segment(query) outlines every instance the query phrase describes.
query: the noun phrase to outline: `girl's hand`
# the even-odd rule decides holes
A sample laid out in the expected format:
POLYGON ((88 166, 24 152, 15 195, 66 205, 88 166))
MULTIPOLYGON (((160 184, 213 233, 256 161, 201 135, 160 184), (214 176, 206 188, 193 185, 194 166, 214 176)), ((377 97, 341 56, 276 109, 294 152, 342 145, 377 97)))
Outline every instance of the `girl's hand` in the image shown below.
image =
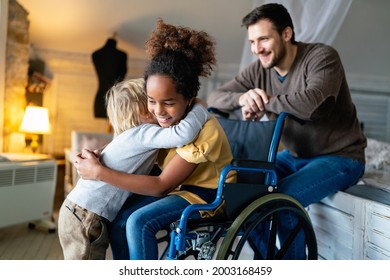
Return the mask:
POLYGON ((199 103, 200 104, 207 109, 208 107, 208 105, 206 101, 197 97, 195 100, 195 103, 199 103))
POLYGON ((98 176, 100 169, 102 166, 99 160, 98 156, 95 155, 95 153, 90 151, 86 149, 83 149, 81 153, 76 156, 76 160, 74 164, 75 168, 76 168, 79 175, 82 179, 89 180, 98 180, 98 176))

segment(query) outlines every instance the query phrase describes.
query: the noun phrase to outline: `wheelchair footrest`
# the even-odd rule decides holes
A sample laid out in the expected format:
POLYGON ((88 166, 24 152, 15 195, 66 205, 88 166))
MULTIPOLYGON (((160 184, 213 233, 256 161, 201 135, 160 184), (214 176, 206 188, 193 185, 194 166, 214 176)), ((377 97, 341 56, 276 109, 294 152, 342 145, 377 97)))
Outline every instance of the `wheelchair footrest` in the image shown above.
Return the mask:
POLYGON ((213 242, 209 241, 205 243, 199 248, 198 260, 211 260, 216 250, 216 246, 213 242))

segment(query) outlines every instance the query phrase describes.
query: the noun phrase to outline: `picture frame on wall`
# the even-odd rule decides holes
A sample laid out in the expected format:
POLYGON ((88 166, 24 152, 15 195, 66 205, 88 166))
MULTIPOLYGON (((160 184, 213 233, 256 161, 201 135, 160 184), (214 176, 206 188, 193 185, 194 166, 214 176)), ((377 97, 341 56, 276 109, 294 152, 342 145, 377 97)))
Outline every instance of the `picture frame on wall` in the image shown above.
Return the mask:
POLYGON ((37 72, 33 72, 29 77, 28 82, 26 89, 26 98, 27 104, 33 104, 38 106, 42 106, 43 104, 43 95, 50 82, 48 78, 41 74, 37 72))

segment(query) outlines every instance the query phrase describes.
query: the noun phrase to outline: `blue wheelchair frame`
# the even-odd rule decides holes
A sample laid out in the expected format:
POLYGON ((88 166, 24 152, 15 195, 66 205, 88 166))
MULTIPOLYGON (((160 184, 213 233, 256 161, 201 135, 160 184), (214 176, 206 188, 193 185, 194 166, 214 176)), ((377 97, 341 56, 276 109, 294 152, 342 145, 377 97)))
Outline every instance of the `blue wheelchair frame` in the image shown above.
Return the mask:
POLYGON ((188 232, 188 223, 190 215, 195 211, 214 210, 218 208, 223 201, 223 189, 228 173, 232 171, 242 171, 261 172, 265 174, 265 181, 264 185, 268 186, 268 192, 271 193, 277 191, 277 177, 275 169, 273 168, 275 162, 284 122, 288 114, 286 113, 281 113, 278 117, 276 121, 268 153, 267 163, 261 162, 242 160, 234 161, 230 164, 224 167, 219 178, 217 192, 215 200, 209 204, 193 204, 184 209, 179 222, 178 226, 171 231, 169 250, 167 258, 172 260, 177 259, 179 252, 182 252, 186 250, 186 244, 187 240, 191 240, 196 238, 196 233, 188 232))

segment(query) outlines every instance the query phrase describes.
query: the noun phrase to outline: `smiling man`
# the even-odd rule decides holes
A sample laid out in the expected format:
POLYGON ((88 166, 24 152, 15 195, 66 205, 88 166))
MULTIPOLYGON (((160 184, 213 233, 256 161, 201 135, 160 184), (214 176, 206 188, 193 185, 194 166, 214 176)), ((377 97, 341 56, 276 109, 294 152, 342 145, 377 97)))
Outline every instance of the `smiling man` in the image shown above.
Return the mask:
MULTIPOLYGON (((279 4, 267 4, 256 8, 243 18, 242 25, 246 27, 252 53, 259 58, 229 82, 211 93, 208 99, 209 106, 228 112, 239 111, 244 120, 258 120, 265 114, 271 119, 282 112, 287 112, 297 120, 290 119, 286 122, 281 140, 286 149, 278 153, 276 167, 278 178, 279 191, 295 198, 305 207, 320 200, 333 193, 354 185, 363 174, 365 165, 364 152, 366 145, 366 138, 361 130, 340 58, 336 50, 329 46, 318 43, 295 42, 293 22, 286 8, 279 4)), ((305 258, 303 246, 297 246, 290 253, 289 258, 305 258)), ((282 227, 289 227, 289 217, 285 217, 282 227)))

